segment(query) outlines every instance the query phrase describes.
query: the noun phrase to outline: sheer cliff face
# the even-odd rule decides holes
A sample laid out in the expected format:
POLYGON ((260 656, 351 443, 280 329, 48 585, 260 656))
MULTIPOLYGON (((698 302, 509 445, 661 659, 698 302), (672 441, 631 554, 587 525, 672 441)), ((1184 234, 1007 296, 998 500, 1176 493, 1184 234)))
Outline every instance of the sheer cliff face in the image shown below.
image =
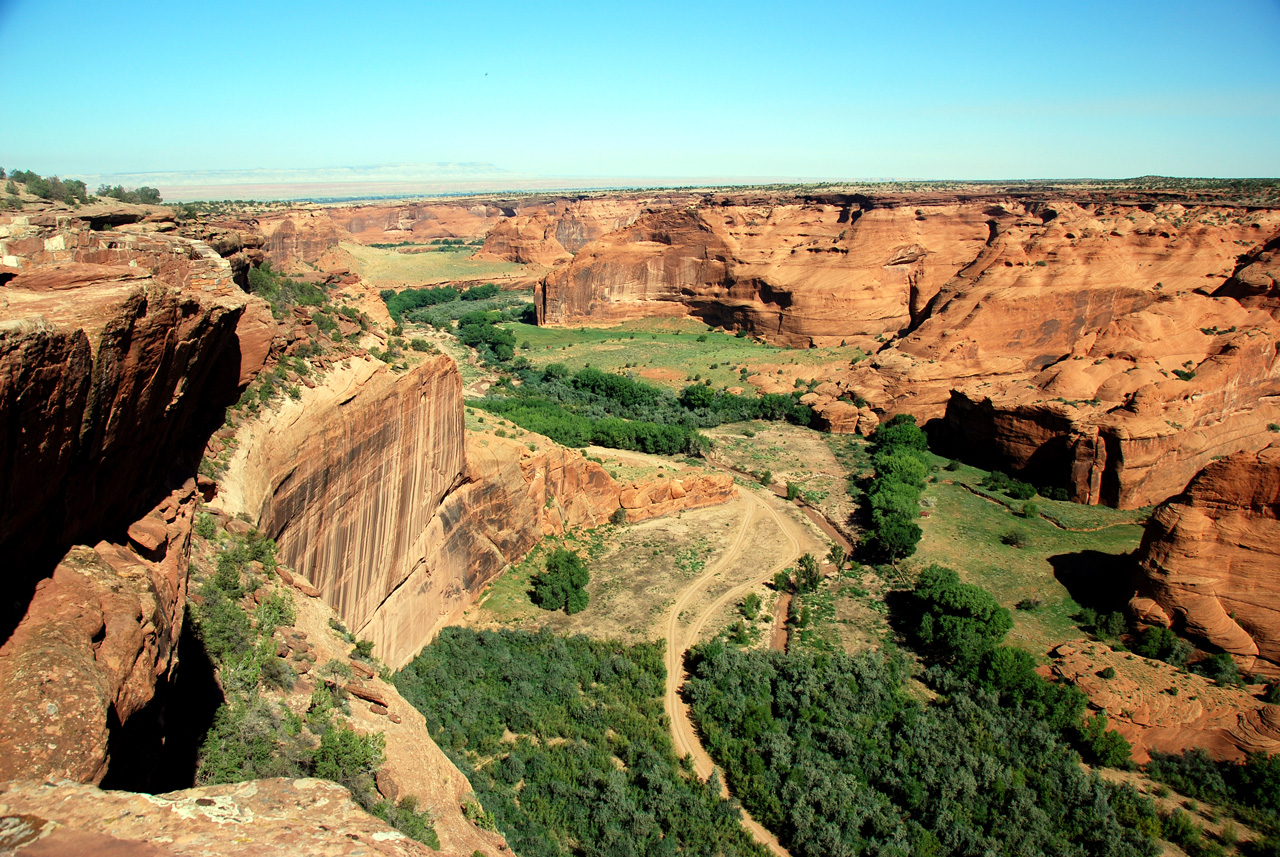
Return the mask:
POLYGON ((1280 445, 1272 445, 1257 453, 1240 453, 1210 464, 1193 479, 1184 492, 1160 505, 1151 518, 1140 551, 1138 593, 1130 604, 1139 617, 1151 623, 1184 626, 1186 631, 1234 655, 1241 667, 1276 677, 1280 672, 1280 445))
POLYGON ((640 196, 623 198, 523 198, 515 200, 490 199, 412 204, 356 205, 297 208, 261 216, 257 225, 265 237, 264 251, 273 264, 286 265, 299 261, 313 264, 342 241, 364 244, 412 242, 424 243, 436 239, 485 240, 480 254, 487 258, 551 266, 566 262, 587 243, 632 223, 646 207, 672 205, 673 196, 640 196))
MULTIPOLYGON (((375 361, 351 361, 332 371, 323 386, 304 391, 301 400, 284 404, 270 420, 248 424, 239 434, 241 453, 234 468, 243 472, 224 487, 220 501, 233 511, 248 511, 278 543, 282 560, 315 584, 333 607, 357 630, 368 627, 390 595, 436 552, 449 522, 440 514, 443 501, 466 482, 460 378, 452 361, 442 356, 399 376, 379 369, 375 361)), ((410 623, 433 627, 436 615, 457 596, 450 584, 451 573, 432 567, 439 575, 429 581, 410 623)), ((392 640, 376 639, 385 654, 392 640)))
POLYGON ((540 321, 547 324, 605 323, 653 315, 695 315, 716 324, 744 329, 786 345, 835 345, 844 340, 868 339, 903 328, 944 283, 981 253, 989 233, 984 206, 870 207, 853 201, 811 202, 792 200, 665 209, 648 215, 582 249, 573 263, 548 275, 538 290, 540 321))
POLYGON ((0 220, 0 250, 8 275, 0 290, 0 554, 5 557, 4 642, 0 654, 0 740, 8 751, 0 763, 0 779, 23 776, 98 782, 109 769, 109 733, 146 707, 172 670, 185 602, 190 528, 196 497, 195 469, 204 443, 238 393, 239 385, 260 369, 272 342, 273 325, 266 305, 235 287, 231 265, 202 243, 168 235, 93 231, 85 222, 62 215, 39 220, 20 216, 0 220))
MULTIPOLYGON (((657 314, 692 314, 792 345, 826 345, 915 330, 896 346, 904 356, 924 361, 952 360, 973 371, 984 361, 1039 368, 1061 357, 1076 340, 1154 302, 1160 295, 1221 284, 1231 272, 1241 241, 1251 244, 1280 226, 1277 213, 1169 205, 1128 206, 1054 198, 1033 202, 993 197, 964 201, 901 197, 773 201, 752 204, 739 199, 659 210, 583 248, 571 264, 548 275, 539 289, 540 317, 548 325, 611 321, 657 314)), ((1264 275, 1252 271, 1250 283, 1264 275)))
POLYGON ((177 238, 95 232, 73 221, 45 228, 16 217, 0 227, 0 249, 20 272, 0 289, 0 412, 6 416, 0 427, 0 548, 10 564, 38 577, 47 574, 66 547, 87 539, 93 541, 139 517, 167 491, 175 464, 184 463, 193 472, 208 432, 220 424, 222 407, 236 400, 238 385, 260 368, 271 342, 270 314, 262 302, 248 297, 233 284, 231 267, 205 245, 177 238))
POLYGON ((541 536, 604 523, 622 506, 630 521, 726 501, 737 493, 729 477, 710 474, 664 479, 662 485, 618 485, 599 464, 530 434, 521 442, 494 436, 464 437, 461 380, 453 360, 442 355, 397 376, 375 361, 351 360, 331 370, 323 383, 239 430, 237 452, 215 502, 230 514, 247 513, 278 542, 281 559, 315 586, 358 635, 373 640, 379 657, 395 669, 414 657, 440 627, 457 618, 490 580, 531 548, 541 536))

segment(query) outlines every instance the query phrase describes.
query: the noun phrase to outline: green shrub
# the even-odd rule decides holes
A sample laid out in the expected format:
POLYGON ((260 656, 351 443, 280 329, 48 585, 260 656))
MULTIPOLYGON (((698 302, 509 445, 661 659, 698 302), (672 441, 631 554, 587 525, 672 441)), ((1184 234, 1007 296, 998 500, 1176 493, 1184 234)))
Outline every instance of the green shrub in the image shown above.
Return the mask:
POLYGON ((1103 713, 1086 719, 1081 730, 1081 744, 1087 762, 1115 768, 1128 769, 1133 767, 1132 756, 1132 747, 1126 739, 1116 731, 1107 729, 1108 721, 1103 713))
POLYGON ((217 529, 217 523, 216 519, 213 515, 206 513, 197 513, 195 524, 193 528, 195 533, 202 538, 207 540, 211 540, 215 537, 217 529))
POLYGON ((1228 653, 1217 653, 1193 665, 1192 670, 1211 679, 1220 685, 1229 686, 1242 686, 1244 681, 1233 658, 1228 653))
POLYGON ((1180 668, 1186 665, 1194 650, 1190 643, 1182 639, 1171 629, 1159 626, 1154 626, 1143 629, 1139 636, 1133 651, 1144 657, 1161 660, 1180 668))
POLYGON ((1011 547, 1020 548, 1026 546, 1029 541, 1028 535, 1025 531, 1018 529, 1009 529, 1000 536, 1001 543, 1011 547))
POLYGON ((351 657, 358 660, 366 662, 372 661, 373 657, 373 640, 362 639, 355 642, 354 647, 351 653, 351 657))
POLYGON ((423 843, 435 850, 440 850, 441 844, 429 811, 418 811, 416 798, 410 795, 401 799, 397 805, 387 801, 376 803, 370 811, 410 838, 423 843))

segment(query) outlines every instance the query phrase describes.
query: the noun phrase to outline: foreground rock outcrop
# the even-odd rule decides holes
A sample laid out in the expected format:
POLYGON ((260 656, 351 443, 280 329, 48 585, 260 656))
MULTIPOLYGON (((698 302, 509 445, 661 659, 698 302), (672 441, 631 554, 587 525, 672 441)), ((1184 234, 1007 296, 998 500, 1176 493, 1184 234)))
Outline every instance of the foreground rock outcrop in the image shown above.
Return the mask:
POLYGON ((112 743, 139 713, 149 708, 172 676, 186 595, 188 554, 200 451, 243 385, 260 369, 272 346, 273 326, 267 306, 238 289, 230 263, 199 241, 172 235, 126 211, 137 231, 98 231, 94 223, 64 214, 10 217, 0 222, 0 249, 6 269, 0 281, 0 539, 7 575, 1 615, 5 641, 0 649, 0 744, 0 777, 36 776, 98 782, 112 770, 112 743))
POLYGON ((1143 622, 1173 626, 1232 655, 1243 669, 1275 677, 1280 676, 1280 444, 1274 444, 1256 453, 1242 452, 1208 465, 1182 492, 1159 506, 1151 517, 1139 553, 1138 586, 1131 607, 1143 622))
POLYGON ((0 252, 15 272, 0 289, 0 442, 0 548, 10 568, 31 583, 48 572, 71 544, 93 542, 139 518, 174 486, 175 464, 193 473, 207 434, 221 422, 221 409, 236 400, 238 388, 260 368, 271 345, 270 314, 263 303, 244 294, 234 283, 230 265, 205 245, 175 236, 100 232, 63 215, 48 225, 17 216, 0 225, 0 252))
MULTIPOLYGON (((112 724, 124 725, 151 703, 176 664, 186 598, 192 520, 196 503, 195 479, 190 479, 149 514, 128 527, 126 542, 74 547, 40 583, 18 627, 0 650, 0 780, 31 777, 99 783, 107 773, 111 760, 112 724)), ((127 767, 135 760, 118 760, 127 767)))
POLYGON ((158 795, 100 790, 70 782, 12 782, 0 785, 0 850, 28 857, 77 854, 128 857, 166 857, 170 855, 260 857, 283 854, 382 855, 389 857, 427 857, 464 851, 438 852, 405 836, 357 806, 345 788, 324 780, 267 779, 229 785, 204 787, 158 795))

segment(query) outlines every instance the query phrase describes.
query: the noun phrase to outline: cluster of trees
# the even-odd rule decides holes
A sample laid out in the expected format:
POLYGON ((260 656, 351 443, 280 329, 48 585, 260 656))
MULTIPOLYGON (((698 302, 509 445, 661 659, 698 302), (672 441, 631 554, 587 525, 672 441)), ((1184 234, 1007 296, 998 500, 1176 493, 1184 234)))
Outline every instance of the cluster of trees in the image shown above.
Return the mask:
POLYGON ((387 307, 389 315, 396 324, 401 324, 405 313, 411 310, 457 301, 460 296, 459 290, 451 286, 443 286, 432 288, 395 290, 387 289, 381 291, 380 295, 387 307))
MULTIPOLYGON (((496 325, 504 320, 501 311, 493 310, 476 310, 459 317, 457 334, 459 339, 463 344, 476 349, 482 361, 488 363, 504 363, 513 359, 515 348, 515 334, 496 325)), ((462 298, 467 299, 465 293, 462 298)))
POLYGON ((787 570, 776 572, 774 579, 774 587, 776 591, 798 593, 802 594, 815 591, 821 583, 822 578, 818 561, 812 554, 806 552, 800 557, 794 570, 787 570))
POLYGON ((917 855, 1005 853, 1075 855, 1155 855, 1158 851, 1146 832, 1159 823, 1154 807, 1129 786, 1117 787, 1081 770, 1078 757, 1045 722, 971 684, 956 683, 934 702, 925 705, 905 691, 906 660, 886 653, 802 655, 738 650, 718 639, 691 650, 686 696, 706 743, 741 803, 798 857, 837 855, 917 855))
MULTIPOLYGON (((79 180, 62 180, 56 176, 46 178, 27 170, 14 170, 9 173, 5 191, 14 200, 18 195, 17 183, 24 185, 26 192, 44 199, 63 202, 69 205, 78 205, 88 202, 91 198, 84 182, 79 180)), ((0 171, 0 178, 5 178, 3 171, 0 171)))
POLYGON ((575 854, 675 855, 766 855, 741 826, 735 806, 720 798, 717 779, 702 784, 675 755, 661 707, 665 680, 662 643, 625 644, 582 637, 561 638, 546 632, 484 632, 448 627, 394 679, 402 694, 424 714, 433 738, 467 776, 481 802, 517 854, 529 857, 575 854))
MULTIPOLYGON (((0 180, 6 180, 5 190, 9 208, 21 207, 18 184, 24 185, 26 192, 42 199, 56 201, 75 206, 87 203, 94 199, 83 181, 71 179, 63 180, 56 176, 44 177, 30 170, 14 170, 7 172, 0 167, 0 180)), ((158 204, 163 201, 158 189, 144 186, 131 190, 118 186, 101 185, 96 192, 97 197, 106 197, 132 203, 149 204, 158 204)))
POLYGON ((1197 748, 1178 756, 1153 751, 1145 769, 1147 776, 1168 785, 1184 795, 1230 809, 1233 813, 1264 833, 1263 841, 1253 843, 1252 852, 1258 854, 1280 854, 1280 755, 1254 753, 1241 762, 1215 761, 1204 750, 1197 748))
POLYGON ((328 297, 322 286, 295 279, 275 270, 269 262, 264 262, 261 266, 250 269, 248 274, 249 290, 269 303, 276 318, 283 318, 291 307, 299 305, 305 306, 322 307, 327 301, 328 297))
POLYGON ((521 385, 498 388, 476 405, 507 418, 526 429, 541 433, 564 445, 575 446, 590 444, 662 454, 700 454, 709 443, 696 429, 733 421, 754 419, 785 420, 807 425, 812 419, 812 410, 798 402, 799 395, 772 394, 756 397, 717 392, 704 385, 690 385, 678 394, 619 374, 609 373, 588 366, 572 374, 563 364, 553 363, 540 370, 523 364, 515 370, 521 385))
POLYGON ((523 387, 577 412, 603 417, 608 416, 695 428, 715 427, 724 423, 757 419, 810 425, 813 419, 813 410, 799 402, 801 391, 791 394, 737 395, 715 390, 705 384, 688 385, 678 395, 660 387, 619 374, 605 372, 589 366, 572 373, 562 364, 552 363, 540 370, 529 367, 517 372, 523 387))
POLYGON ((1038 488, 1030 483, 1017 479, 999 471, 991 471, 984 479, 981 486, 990 490, 1004 494, 1012 499, 1027 501, 1039 494, 1049 499, 1065 501, 1069 499, 1067 489, 1060 486, 1038 488))
POLYGON ((927 704, 903 690, 910 662, 894 649, 857 655, 741 651, 719 639, 692 649, 685 693, 708 748, 744 805, 797 855, 1024 853, 1074 855, 1155 855, 1155 839, 1166 829, 1179 836, 1183 818, 1161 814, 1132 787, 1112 785, 1080 768, 1081 755, 1097 765, 1130 766, 1128 744, 1100 718, 1084 718, 1086 698, 1078 689, 1041 678, 1032 654, 1000 644, 1013 623, 1010 614, 984 589, 962 583, 953 570, 933 565, 922 572, 913 590, 893 604, 893 621, 929 668, 921 676, 937 695, 927 704))
POLYGON ((872 560, 895 561, 913 554, 923 533, 916 522, 919 515, 919 501, 929 470, 924 453, 928 446, 927 435, 917 426, 913 415, 899 414, 877 428, 872 440, 874 447, 872 458, 875 473, 867 492, 870 509, 870 523, 862 543, 872 560))
POLYGON ((97 196, 110 198, 129 203, 140 204, 159 204, 163 201, 160 193, 155 187, 141 186, 135 189, 127 189, 119 185, 112 186, 102 185, 96 191, 97 196))
POLYGON ((573 413, 560 404, 541 397, 523 394, 506 396, 490 396, 474 402, 477 407, 502 416, 529 431, 544 435, 564 446, 585 446, 589 444, 661 455, 700 454, 709 442, 697 431, 687 427, 611 417, 602 418, 573 413))
MULTIPOLYGON (((523 317, 523 303, 518 297, 510 296, 504 301, 500 288, 495 284, 490 283, 463 289, 451 286, 429 287, 418 289, 405 289, 398 292, 391 289, 381 290, 380 295, 387 307, 390 316, 398 324, 408 321, 427 324, 443 328, 462 315, 477 309, 495 309, 512 310, 516 302, 521 304, 514 315, 523 317), (440 311, 446 306, 459 303, 476 304, 484 302, 483 306, 466 306, 456 307, 451 311, 440 311)), ((510 320, 510 313, 504 312, 503 320, 510 320)))
POLYGON ((571 615, 582 611, 589 604, 589 596, 585 589, 589 579, 589 572, 581 558, 577 553, 564 548, 557 548, 548 555, 544 571, 532 583, 531 600, 545 610, 562 610, 571 615))
MULTIPOLYGON (((267 689, 290 690, 297 675, 276 653, 275 628, 293 625, 296 616, 292 598, 279 587, 254 607, 251 593, 263 587, 275 568, 275 544, 255 532, 246 537, 221 536, 214 571, 197 575, 199 600, 188 604, 194 633, 216 670, 225 698, 199 748, 196 777, 198 784, 232 783, 267 777, 320 777, 343 785, 364 808, 429 846, 440 848, 429 814, 418 811, 412 797, 395 804, 383 799, 376 789, 375 771, 383 762, 384 735, 355 732, 341 716, 350 712, 342 689, 318 684, 304 717, 266 693, 267 689)), ((350 679, 349 665, 335 661, 320 668, 323 674, 350 679)), ((197 524, 197 534, 211 539, 218 533, 212 519, 204 514, 197 524)))
POLYGON ((1105 715, 1084 719, 1086 696, 1074 686, 1047 681, 1036 673, 1036 659, 1024 649, 999 645, 1013 625, 1011 613, 983 588, 961 582, 955 570, 933 564, 920 573, 911 595, 895 604, 893 620, 925 662, 935 667, 926 677, 939 689, 966 685, 996 696, 1005 708, 1024 711, 1055 732, 1060 739, 1073 745, 1089 761, 1113 767, 1132 768, 1130 744, 1118 733, 1106 729, 1105 715))

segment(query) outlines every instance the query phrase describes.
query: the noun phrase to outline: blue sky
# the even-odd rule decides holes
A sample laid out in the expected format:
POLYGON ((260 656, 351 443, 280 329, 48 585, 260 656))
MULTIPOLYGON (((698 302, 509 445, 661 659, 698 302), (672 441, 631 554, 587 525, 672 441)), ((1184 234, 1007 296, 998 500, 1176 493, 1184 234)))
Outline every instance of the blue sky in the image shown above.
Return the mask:
POLYGON ((522 173, 558 176, 780 176, 813 178, 1020 178, 1121 177, 1138 175, 1273 176, 1280 174, 1280 0, 1196 2, 815 2, 453 3, 133 2, 0 0, 0 165, 64 174, 199 169, 297 168, 407 162, 480 161, 522 173))

